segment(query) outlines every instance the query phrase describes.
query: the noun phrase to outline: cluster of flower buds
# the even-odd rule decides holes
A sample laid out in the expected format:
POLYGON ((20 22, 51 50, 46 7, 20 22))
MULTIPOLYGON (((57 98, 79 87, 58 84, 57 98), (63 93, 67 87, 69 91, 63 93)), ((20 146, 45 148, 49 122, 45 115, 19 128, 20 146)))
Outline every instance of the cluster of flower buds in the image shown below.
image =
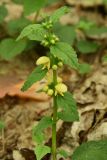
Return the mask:
POLYGON ((44 35, 44 40, 42 40, 41 44, 46 47, 47 46, 53 45, 60 40, 59 39, 55 34, 51 34, 53 35, 44 35))
POLYGON ((55 85, 55 92, 54 91, 54 89, 50 87, 52 86, 49 84, 45 86, 44 85, 43 91, 45 92, 50 96, 52 96, 54 94, 56 97, 57 94, 61 94, 59 95, 64 96, 64 93, 67 92, 67 87, 63 82, 62 84, 62 80, 59 76, 57 79, 57 85, 55 85))
POLYGON ((53 24, 51 20, 45 22, 43 22, 42 25, 44 28, 49 29, 53 27, 53 24))
POLYGON ((53 65, 52 68, 53 70, 57 70, 58 67, 62 67, 63 65, 62 61, 57 62, 59 63, 53 65))

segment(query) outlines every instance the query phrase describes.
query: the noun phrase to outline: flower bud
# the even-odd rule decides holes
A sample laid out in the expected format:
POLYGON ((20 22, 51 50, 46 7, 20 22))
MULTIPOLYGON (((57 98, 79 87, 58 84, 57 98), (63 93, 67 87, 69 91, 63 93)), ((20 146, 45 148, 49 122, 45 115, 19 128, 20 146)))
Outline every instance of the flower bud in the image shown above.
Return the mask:
POLYGON ((56 38, 56 35, 54 34, 53 33, 52 38, 56 38))
POLYGON ((47 38, 47 35, 45 33, 44 38, 47 38))
POLYGON ((44 86, 43 89, 44 92, 47 92, 49 88, 48 86, 44 86))
POLYGON ((52 89, 49 89, 47 93, 49 96, 52 96, 54 92, 52 89))
POLYGON ((58 66, 61 67, 63 66, 63 64, 60 60, 60 62, 58 62, 58 66))
POLYGON ((53 65, 52 68, 53 70, 57 70, 58 66, 57 68, 57 65, 53 65))
POLYGON ((67 92, 67 86, 65 84, 61 83, 60 83, 56 85, 55 88, 55 95, 60 94, 62 96, 64 96, 64 93, 67 92))
POLYGON ((55 44, 55 40, 53 39, 49 42, 51 42, 51 44, 55 44))
POLYGON ((52 24, 52 20, 49 20, 49 24, 52 24))
POLYGON ((46 41, 47 40, 42 40, 41 44, 44 45, 46 41))
POLYGON ((56 36, 55 41, 59 41, 59 38, 57 37, 56 36))
POLYGON ((44 46, 48 46, 49 44, 49 42, 47 41, 45 41, 44 46))

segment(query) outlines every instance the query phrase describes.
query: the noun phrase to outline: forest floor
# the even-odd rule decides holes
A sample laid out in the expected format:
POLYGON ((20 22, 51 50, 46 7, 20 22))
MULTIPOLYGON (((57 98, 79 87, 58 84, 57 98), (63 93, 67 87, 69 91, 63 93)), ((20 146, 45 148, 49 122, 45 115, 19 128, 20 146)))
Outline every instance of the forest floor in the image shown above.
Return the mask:
MULTIPOLYGON (((30 53, 25 53, 22 55, 17 57, 10 62, 4 61, 0 61, 0 117, 5 123, 5 129, 3 133, 0 138, 0 160, 18 160, 13 158, 13 153, 21 158, 19 160, 36 160, 33 152, 33 148, 35 145, 32 139, 32 127, 38 123, 41 118, 45 115, 52 115, 52 100, 46 95, 42 93, 35 93, 41 86, 41 82, 34 85, 26 92, 21 92, 20 89, 24 82, 28 74, 32 71, 35 66, 35 62, 38 56, 39 56, 37 52, 36 55, 34 50, 30 53)), ((75 148, 84 142, 92 140, 97 140, 107 138, 107 63, 102 62, 101 59, 102 56, 107 50, 105 49, 94 54, 88 55, 79 55, 80 61, 84 61, 84 60, 92 66, 92 70, 89 74, 81 75, 65 66, 59 73, 63 80, 67 85, 70 92, 72 92, 77 102, 78 109, 80 118, 80 122, 69 123, 60 121, 58 124, 57 135, 58 133, 57 139, 58 147, 64 149, 72 154, 75 148)), ((107 14, 104 18, 101 11, 96 10, 95 5, 90 6, 83 3, 79 4, 72 1, 73 5, 72 11, 73 9, 72 17, 66 16, 61 19, 62 23, 74 23, 79 20, 79 16, 83 15, 87 17, 92 20, 93 19, 99 23, 105 24, 105 22, 107 19, 107 14)), ((47 142, 50 146, 51 136, 51 132, 50 128, 46 131, 47 135, 47 142)), ((70 0, 66 1, 70 5, 72 5, 70 0)), ((102 41, 102 38, 97 40, 102 41)))

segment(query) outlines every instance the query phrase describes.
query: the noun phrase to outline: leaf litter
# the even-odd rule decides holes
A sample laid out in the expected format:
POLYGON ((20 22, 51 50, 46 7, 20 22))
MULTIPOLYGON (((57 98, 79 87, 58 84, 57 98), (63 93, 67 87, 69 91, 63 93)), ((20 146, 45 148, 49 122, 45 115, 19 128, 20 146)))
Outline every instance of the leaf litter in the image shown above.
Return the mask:
MULTIPOLYGON (((0 81, 0 102, 1 100, 0 106, 3 110, 0 110, 0 116, 4 121, 6 125, 5 132, 5 154, 3 153, 2 149, 2 140, 0 136, 0 158, 3 157, 7 158, 9 160, 18 160, 20 157, 20 160, 27 160, 24 156, 30 154, 31 159, 28 160, 33 160, 35 157, 31 157, 34 154, 31 154, 34 143, 31 138, 32 126, 37 123, 44 115, 52 115, 52 110, 50 107, 52 102, 49 98, 44 95, 40 94, 39 95, 35 93, 35 90, 39 88, 41 84, 34 85, 32 89, 25 93, 20 92, 19 90, 25 78, 28 74, 30 68, 24 69, 28 71, 27 73, 23 73, 22 68, 18 69, 17 66, 13 73, 6 69, 0 71, 1 72, 0 81), (15 74, 14 79, 12 78, 15 74), (13 151, 13 157, 12 154, 12 149, 13 151)), ((102 64, 98 64, 94 63, 93 66, 93 71, 89 74, 83 78, 74 71, 69 70, 65 65, 65 70, 60 73, 66 83, 71 91, 73 92, 77 102, 80 118, 80 122, 75 122, 71 124, 66 124, 66 128, 63 137, 60 141, 59 147, 64 149, 71 153, 73 152, 75 148, 83 142, 91 140, 96 140, 103 139, 107 138, 107 102, 106 104, 107 96, 107 65, 102 64)), ((76 23, 79 19, 78 13, 79 11, 82 15, 88 15, 89 19, 93 18, 95 21, 95 17, 100 23, 104 23, 104 19, 99 14, 95 15, 92 13, 87 14, 84 12, 79 10, 78 12, 73 7, 73 12, 71 13, 75 16, 71 19, 71 15, 67 15, 60 20, 64 23, 70 23, 68 24, 76 23)), ((81 0, 81 4, 68 0, 66 0, 69 4, 77 6, 90 7, 88 6, 94 7, 94 4, 85 3, 81 0)), ((47 132, 49 134, 48 136, 50 137, 51 132, 49 128, 47 132)), ((60 128, 64 125, 60 121, 59 128, 60 128)), ((92 40, 97 37, 91 36, 92 40)), ((97 5, 101 5, 99 1, 97 5)), ((11 69, 14 68, 14 64, 11 69)), ((99 39, 99 37, 96 38, 99 39)))

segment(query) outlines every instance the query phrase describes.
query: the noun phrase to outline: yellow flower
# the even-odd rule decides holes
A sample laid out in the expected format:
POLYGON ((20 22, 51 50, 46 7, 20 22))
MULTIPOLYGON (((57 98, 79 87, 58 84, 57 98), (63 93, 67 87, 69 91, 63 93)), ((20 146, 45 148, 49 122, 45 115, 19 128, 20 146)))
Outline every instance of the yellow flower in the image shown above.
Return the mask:
POLYGON ((48 57, 44 56, 40 57, 36 62, 37 65, 44 65, 42 69, 43 69, 47 68, 49 71, 50 67, 50 59, 48 57))
POLYGON ((66 85, 62 83, 58 83, 55 87, 55 97, 57 94, 61 94, 59 95, 64 96, 64 93, 67 92, 67 86, 66 85))

